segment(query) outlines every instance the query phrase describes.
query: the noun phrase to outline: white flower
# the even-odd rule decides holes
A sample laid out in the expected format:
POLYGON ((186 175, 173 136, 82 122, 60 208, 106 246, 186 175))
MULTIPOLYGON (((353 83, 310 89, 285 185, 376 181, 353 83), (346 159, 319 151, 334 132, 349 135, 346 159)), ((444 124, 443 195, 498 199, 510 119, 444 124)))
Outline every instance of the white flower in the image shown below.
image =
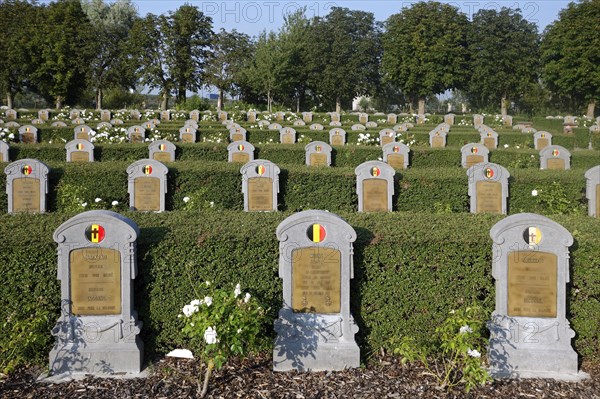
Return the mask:
POLYGON ((238 334, 242 332, 242 330, 240 327, 237 331, 238 334))
POLYGON ((95 203, 98 203, 102 201, 102 199, 98 197, 94 199, 95 203))
POLYGON ((460 326, 459 333, 462 334, 467 333, 471 333, 472 331, 472 330, 469 325, 465 325, 461 327, 460 326))
POLYGON ((87 206, 87 202, 85 202, 81 204, 82 207, 86 207, 87 206))
POLYGON ((187 197, 187 196, 183 198, 183 202, 186 203, 190 201, 190 197, 187 197))
POLYGON ((234 296, 237 298, 241 293, 241 287, 239 283, 238 283, 235 288, 234 291, 234 296))
POLYGON ((211 285, 210 281, 206 280, 208 281, 205 281, 205 284, 207 287, 211 285))
POLYGON ((508 144, 504 144, 504 148, 508 148, 510 146, 508 144))
POLYGON ((197 306, 194 306, 190 304, 188 304, 183 307, 182 311, 186 317, 190 317, 193 314, 198 310, 197 306))
POLYGON ((538 190, 534 189, 533 191, 532 189, 531 195, 533 196, 537 196, 538 194, 538 190))
POLYGON ((517 144, 516 149, 520 149, 520 145, 519 147, 517 144))
POLYGON ((246 293, 244 298, 244 302, 247 303, 248 303, 251 297, 252 296, 248 293, 246 293))
POLYGON ((207 306, 211 306, 211 305, 213 301, 212 297, 208 297, 208 296, 204 298, 204 302, 207 306))
POLYGON ((210 201, 210 203, 209 203, 211 207, 214 207, 214 201, 210 201))
POLYGON ((214 327, 208 327, 205 332, 204 335, 204 339, 208 345, 217 343, 217 333, 214 327))
POLYGON ((119 202, 115 200, 111 202, 112 206, 115 206, 119 204, 119 202))
POLYGON ((192 306, 196 306, 196 307, 201 305, 202 304, 202 300, 196 299, 195 299, 190 302, 191 307, 192 306))
POLYGON ((14 133, 10 133, 8 136, 9 139, 14 139, 15 138, 14 133))
POLYGON ((468 352, 468 355, 475 358, 479 358, 481 357, 481 353, 479 351, 475 350, 468 349, 467 354, 468 352))

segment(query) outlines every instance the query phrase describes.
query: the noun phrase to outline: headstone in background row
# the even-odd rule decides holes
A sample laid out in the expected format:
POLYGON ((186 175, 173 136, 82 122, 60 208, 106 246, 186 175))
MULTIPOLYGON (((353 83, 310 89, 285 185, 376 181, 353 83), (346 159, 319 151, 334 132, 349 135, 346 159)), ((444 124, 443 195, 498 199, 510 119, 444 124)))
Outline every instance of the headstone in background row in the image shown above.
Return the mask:
POLYGON ((365 128, 374 128, 378 127, 378 124, 374 121, 368 121, 365 126, 367 127, 365 128))
POLYGON ((480 125, 484 124, 484 116, 479 114, 474 114, 473 117, 473 123, 475 128, 476 128, 480 125))
POLYGON ((329 143, 333 146, 341 146, 345 145, 346 141, 346 133, 344 129, 338 128, 334 128, 329 131, 329 143))
POLYGON ((9 162, 9 145, 5 142, 0 140, 0 163, 4 163, 9 162))
MULTIPOLYGON (((145 141, 145 131, 146 129, 141 126, 135 125, 130 127, 129 127, 127 132, 128 136, 128 139, 130 143, 141 143, 145 141)), ((148 126, 149 123, 144 124, 148 126)))
POLYGON ((271 130, 280 130, 282 127, 282 125, 278 123, 272 123, 268 125, 268 129, 271 130))
POLYGON ((446 145, 446 137, 447 133, 438 130, 434 130, 429 133, 429 137, 430 145, 431 148, 444 148, 446 145))
POLYGON ((163 121, 170 121, 171 117, 170 111, 168 110, 164 110, 160 112, 160 120, 163 121))
POLYGON ((306 124, 303 120, 299 119, 298 119, 293 122, 293 126, 297 126, 295 127, 301 126, 305 126, 306 124))
POLYGON ((366 113, 359 113, 358 118, 359 123, 364 125, 365 124, 369 121, 369 115, 366 113))
POLYGON ((392 113, 387 115, 386 120, 388 124, 396 124, 397 122, 397 115, 392 113))
POLYGON ((280 129, 280 143, 285 144, 294 144, 296 141, 296 130, 292 128, 288 127, 285 127, 280 129))
POLYGON ((261 211, 277 211, 277 195, 279 191, 279 180, 280 168, 271 161, 258 159, 247 163, 239 170, 242 175, 242 192, 244 196, 244 211, 248 212, 261 211))
POLYGON ((238 128, 233 128, 229 130, 230 136, 229 134, 230 140, 231 142, 240 141, 247 141, 247 130, 241 127, 236 127, 238 128))
POLYGON ((31 122, 32 125, 41 125, 45 123, 44 121, 38 118, 34 119, 32 119, 31 122))
POLYGON ((4 124, 4 120, 0 119, 0 125, 4 124))
POLYGON ((342 123, 340 122, 335 122, 331 121, 333 122, 329 122, 329 126, 336 127, 341 127, 342 125, 342 123))
POLYGON ((502 121, 504 127, 511 127, 513 123, 513 117, 509 115, 504 115, 502 121))
POLYGON ((523 213, 507 217, 494 225, 489 233, 493 241, 493 253, 492 274, 495 279, 496 305, 489 324, 490 334, 488 354, 492 377, 529 378, 548 378, 574 380, 585 378, 585 373, 578 373, 578 361, 577 354, 570 344, 575 334, 566 317, 566 287, 569 282, 569 248, 573 243, 573 237, 565 228, 544 216, 528 213, 523 213))
POLYGON ((77 139, 90 141, 90 137, 89 135, 91 130, 92 130, 89 126, 85 125, 81 125, 74 128, 74 139, 77 140, 77 139))
POLYGON ((444 123, 445 123, 449 125, 454 125, 455 121, 455 114, 449 113, 451 114, 446 114, 444 117, 444 123))
POLYGON ((283 303, 274 327, 277 334, 273 350, 273 370, 278 371, 315 371, 340 370, 360 367, 360 351, 354 337, 359 330, 350 311, 350 280, 354 277, 353 258, 353 244, 357 236, 353 228, 337 215, 325 211, 311 210, 293 214, 278 225, 276 233, 279 241, 279 276, 283 281, 283 303))
POLYGON ((154 118, 148 121, 151 122, 154 126, 155 127, 159 126, 161 124, 161 120, 156 118, 154 118))
POLYGON ((179 129, 179 141, 183 143, 194 143, 196 140, 197 131, 196 128, 191 125, 187 126, 185 126, 179 129))
POLYGON ((332 147, 328 144, 324 142, 320 141, 314 141, 309 143, 305 147, 305 162, 307 166, 316 167, 327 166, 331 166, 332 161, 331 158, 332 147))
POLYGON ((136 241, 140 233, 136 224, 128 218, 110 211, 96 210, 82 213, 64 222, 54 233, 53 238, 58 244, 58 278, 61 282, 61 314, 52 331, 55 341, 49 356, 50 372, 55 375, 81 373, 97 375, 110 375, 141 372, 143 362, 143 344, 139 337, 142 325, 134 308, 134 280, 137 274, 136 241))
POLYGON ((18 129, 21 125, 18 123, 14 121, 8 121, 10 122, 6 122, 4 126, 5 128, 18 129))
POLYGON ((339 113, 335 112, 331 112, 330 115, 331 121, 336 122, 341 122, 341 118, 339 113))
POLYGON ((199 110, 195 109, 196 110, 192 110, 189 114, 189 117, 190 119, 195 121, 198 122, 200 121, 200 114, 199 110))
POLYGON ((82 118, 78 118, 80 117, 71 120, 71 122, 72 125, 80 125, 85 124, 86 121, 82 118))
POLYGON ((538 131, 535 128, 531 127, 523 127, 521 130, 522 133, 531 134, 531 133, 535 133, 538 131))
POLYGON ((223 111, 218 111, 217 113, 217 117, 218 121, 224 121, 228 119, 228 116, 227 112, 223 111))
POLYGON ((406 124, 400 124, 393 126, 392 130, 394 130, 396 132, 404 132, 408 130, 406 124))
POLYGON ((262 120, 258 121, 258 126, 261 127, 268 127, 270 124, 270 122, 266 120, 262 120))
POLYGON ((130 119, 136 121, 141 120, 141 113, 137 110, 131 110, 130 113, 130 119))
POLYGON ((113 125, 123 125, 124 123, 124 121, 120 119, 116 118, 115 119, 111 119, 109 122, 113 125))
POLYGON ((545 169, 556 170, 566 170, 570 169, 570 158, 571 154, 568 150, 561 146, 555 145, 551 145, 546 147, 540 151, 540 169, 545 170, 545 169))
POLYGON ((470 198, 470 213, 476 213, 507 214, 507 200, 509 193, 508 183, 510 175, 507 169, 497 164, 485 162, 476 164, 467 170, 468 182, 468 194, 470 198))
POLYGON ((395 131, 391 129, 383 129, 379 132, 380 144, 383 147, 388 144, 394 142, 396 138, 396 131, 395 131))
POLYGON ((184 127, 192 127, 196 129, 198 129, 198 122, 193 119, 189 119, 184 122, 184 127))
POLYGON ((464 145, 461 149, 461 163, 462 167, 467 169, 476 164, 484 162, 488 162, 489 151, 487 147, 482 144, 476 143, 471 143, 464 145))
POLYGON ((69 114, 69 119, 71 119, 71 120, 80 118, 80 113, 82 112, 78 109, 72 109, 69 114))
POLYGON ((247 114, 247 121, 251 123, 255 123, 257 119, 257 113, 254 111, 249 111, 247 114))
POLYGON ((586 197, 588 200, 588 212, 589 216, 594 217, 600 217, 600 164, 586 171, 585 175, 586 181, 586 197))
POLYGON ((8 213, 28 212, 29 213, 42 213, 46 212, 46 195, 48 192, 48 178, 49 168, 43 163, 34 159, 22 159, 9 164, 4 171, 7 176, 6 185, 6 190, 8 201, 8 213))
POLYGON ((19 135, 19 141, 22 143, 37 143, 38 139, 38 130, 35 126, 29 125, 24 125, 18 128, 19 135))
POLYGON ((544 131, 538 131, 533 135, 534 141, 534 148, 539 151, 540 151, 549 146, 552 145, 552 136, 553 135, 548 132, 544 131))
POLYGON ((482 144, 489 150, 496 149, 498 145, 498 134, 496 131, 492 130, 487 130, 487 131, 480 133, 480 136, 482 144))
POLYGON ((94 162, 94 145, 90 142, 86 140, 79 139, 75 139, 70 141, 65 145, 67 162, 94 162))
POLYGON ((354 170, 357 177, 356 183, 358 199, 358 212, 385 211, 392 211, 392 199, 394 192, 394 182, 395 170, 389 165, 380 161, 368 161, 361 164, 354 170))
POLYGON ((165 140, 158 140, 149 144, 149 158, 158 161, 162 163, 173 162, 175 161, 175 154, 176 148, 174 144, 169 141, 165 140))
POLYGON ((249 162, 254 160, 254 155, 255 147, 250 143, 244 140, 232 142, 227 146, 228 152, 228 162, 233 163, 238 163, 245 164, 249 162))
POLYGON ((97 129, 110 128, 114 126, 109 122, 101 122, 97 125, 97 129))
POLYGON ((101 110, 100 113, 100 117, 101 121, 108 122, 111 120, 111 111, 109 110, 101 110))
POLYGON ((589 132, 592 133, 599 133, 600 131, 600 125, 596 124, 589 127, 589 132))
POLYGON ((5 119, 8 121, 15 121, 17 118, 17 112, 13 109, 7 109, 5 112, 5 119))
POLYGON ((409 163, 410 149, 408 146, 403 143, 393 141, 388 143, 383 146, 383 161, 389 165, 396 170, 400 170, 408 168, 409 163))
POLYGON ((56 127, 61 128, 61 127, 65 127, 68 125, 65 122, 61 121, 56 121, 51 124, 52 127, 56 127))
POLYGON ((302 112, 302 118, 304 122, 308 123, 312 122, 313 116, 312 117, 312 112, 302 112))
POLYGON ((445 123, 440 123, 442 124, 437 125, 435 129, 433 130, 438 130, 446 133, 450 131, 451 127, 450 125, 445 123))
POLYGON ((360 124, 354 124, 351 126, 351 130, 354 131, 361 131, 366 130, 366 127, 364 125, 360 124))
POLYGON ((49 119, 49 111, 45 109, 38 111, 38 119, 40 119, 44 121, 48 121, 49 119))
POLYGON ((320 131, 324 129, 323 125, 322 125, 318 123, 314 123, 310 125, 309 129, 311 130, 315 130, 320 131))
POLYGON ((418 125, 425 124, 426 120, 426 116, 421 114, 418 114, 416 117, 416 122, 418 125))
POLYGON ((574 116, 568 115, 566 116, 565 116, 563 120, 563 124, 576 125, 576 119, 574 116))
POLYGON ((165 165, 158 161, 150 159, 142 159, 133 163, 127 168, 128 180, 128 193, 130 197, 130 209, 138 211, 146 211, 161 212, 165 211, 165 195, 167 191, 167 177, 168 169, 165 165))
POLYGON ((285 113, 280 111, 279 111, 275 113, 276 121, 284 121, 285 119, 285 113))
POLYGON ((596 124, 599 125, 600 125, 600 116, 596 118, 596 124))

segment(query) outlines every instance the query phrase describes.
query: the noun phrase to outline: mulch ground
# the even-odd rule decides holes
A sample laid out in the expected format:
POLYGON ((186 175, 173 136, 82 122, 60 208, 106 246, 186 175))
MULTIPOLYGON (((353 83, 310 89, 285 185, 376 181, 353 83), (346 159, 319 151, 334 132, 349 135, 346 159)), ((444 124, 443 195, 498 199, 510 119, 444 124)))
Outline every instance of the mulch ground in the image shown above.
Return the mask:
MULTIPOLYGON (((592 377, 582 382, 571 383, 542 379, 514 380, 496 380, 466 393, 462 387, 443 389, 437 386, 435 380, 416 364, 403 365, 394 359, 384 359, 363 368, 348 370, 341 372, 288 373, 272 372, 272 359, 262 356, 240 361, 233 361, 214 374, 210 381, 207 398, 296 398, 301 399, 316 398, 523 398, 576 398, 589 399, 600 398, 600 365, 584 364, 582 368, 592 377)), ((166 358, 151 365, 148 377, 131 379, 105 379, 88 377, 84 379, 58 384, 36 382, 41 369, 21 369, 0 381, 0 398, 33 398, 37 399, 56 398, 93 398, 97 399, 130 398, 196 398, 198 391, 197 378, 201 370, 200 364, 194 360, 166 358)))

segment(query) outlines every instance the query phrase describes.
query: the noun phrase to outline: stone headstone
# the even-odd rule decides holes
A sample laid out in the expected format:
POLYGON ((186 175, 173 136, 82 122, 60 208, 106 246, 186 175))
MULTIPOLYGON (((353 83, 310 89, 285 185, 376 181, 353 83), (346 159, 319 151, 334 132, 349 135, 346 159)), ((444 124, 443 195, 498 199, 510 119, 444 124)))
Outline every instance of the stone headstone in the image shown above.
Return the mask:
POLYGON ((108 110, 101 110, 100 113, 100 117, 101 121, 108 122, 111 120, 111 112, 108 110))
POLYGON ((173 162, 175 161, 175 154, 176 148, 174 144, 169 141, 165 140, 158 140, 149 144, 149 158, 158 161, 162 163, 173 162))
POLYGON ((561 146, 555 145, 551 145, 546 147, 540 151, 540 169, 562 170, 566 170, 570 169, 570 158, 571 154, 568 150, 561 146))
POLYGON ((528 212, 507 217, 494 225, 489 233, 493 241, 493 253, 492 274, 495 279, 496 305, 489 324, 490 334, 488 354, 492 377, 576 379, 584 377, 582 373, 578 375, 578 362, 577 355, 570 343, 575 334, 566 317, 566 287, 569 282, 569 248, 573 243, 573 237, 564 227, 545 217, 528 212))
POLYGON ((387 115, 387 123, 390 124, 396 124, 397 122, 397 115, 392 113, 387 115))
POLYGON ((244 140, 240 141, 231 142, 227 147, 228 151, 228 162, 233 163, 238 163, 245 164, 249 162, 254 160, 254 155, 255 147, 250 143, 244 140))
POLYGON ((200 121, 200 111, 196 109, 194 110, 193 110, 189 113, 189 117, 190 119, 195 121, 198 122, 200 121))
POLYGON ((223 111, 218 111, 217 114, 217 119, 222 122, 227 120, 228 119, 228 115, 227 112, 223 111))
POLYGON ((80 125, 85 124, 86 121, 82 118, 76 118, 71 120, 71 124, 76 125, 80 125))
POLYGON ((41 125, 45 123, 44 121, 38 118, 34 119, 32 119, 31 122, 32 125, 41 125))
POLYGON ((132 143, 141 143, 145 141, 145 128, 141 126, 135 125, 130 127, 129 126, 127 133, 129 142, 132 143))
POLYGON ((197 129, 191 125, 187 125, 179 129, 179 141, 183 143, 193 143, 196 141, 197 129))
POLYGON ((416 117, 416 123, 419 125, 425 124, 426 120, 426 116, 422 114, 418 114, 416 117))
POLYGON ((165 211, 165 195, 167 191, 167 178, 168 168, 160 162, 152 159, 142 159, 133 163, 127 168, 128 180, 128 193, 130 197, 130 210, 161 212, 165 211))
POLYGON ((63 223, 54 233, 53 238, 58 244, 58 278, 61 282, 61 314, 52 331, 56 339, 49 356, 50 373, 70 376, 74 374, 114 375, 126 373, 140 373, 143 362, 143 344, 138 335, 142 327, 133 305, 134 291, 133 281, 137 275, 136 242, 140 232, 136 224, 128 218, 110 211, 95 210, 82 213, 63 223))
POLYGON ((101 129, 110 128, 114 126, 109 122, 101 122, 97 125, 97 129, 101 129))
POLYGON ((9 145, 5 142, 0 140, 0 163, 4 163, 9 162, 9 145))
POLYGON ((379 132, 380 144, 382 147, 390 143, 395 142, 396 136, 396 131, 395 131, 391 129, 383 129, 379 132))
POLYGON ((198 122, 192 119, 189 119, 184 122, 184 127, 192 127, 196 129, 198 129, 198 122))
POLYGON ((482 213, 507 214, 508 183, 510 175, 507 169, 497 164, 485 162, 475 164, 467 170, 468 182, 468 194, 470 198, 470 213, 482 213))
POLYGON ((18 123, 14 121, 8 121, 10 122, 6 122, 4 126, 6 128, 14 128, 18 129, 21 125, 18 123))
POLYGON ((473 117, 473 123, 475 128, 476 128, 480 125, 484 124, 484 116, 479 114, 474 114, 473 117))
POLYGON ((75 139, 68 142, 65 146, 67 153, 67 162, 94 162, 94 145, 90 142, 86 140, 79 139, 75 139))
POLYGON ((333 146, 341 146, 345 145, 346 141, 346 131, 340 128, 334 128, 329 131, 329 143, 333 146))
POLYGON ((39 110, 38 113, 38 119, 40 119, 44 122, 49 120, 49 111, 44 109, 45 110, 39 110))
POLYGON ((505 115, 504 117, 503 115, 502 122, 504 127, 512 127, 513 123, 513 117, 509 115, 505 115))
POLYGON ((130 119, 136 121, 142 120, 141 119, 141 113, 137 110, 131 110, 130 113, 130 119))
POLYGON ((589 127, 589 132, 592 133, 599 133, 600 131, 600 125, 596 124, 589 127))
POLYGON ((341 118, 339 113, 335 112, 331 112, 329 113, 331 120, 331 121, 336 122, 341 122, 341 118))
POLYGON ((394 182, 395 170, 389 165, 380 161, 368 161, 359 165, 355 170, 357 178, 358 212, 385 211, 392 211, 392 199, 394 192, 394 182))
POLYGON ((278 130, 282 129, 282 125, 278 123, 272 123, 268 125, 268 129, 271 130, 278 130))
POLYGON ((318 123, 314 123, 310 125, 309 129, 311 130, 315 130, 320 131, 324 129, 323 125, 322 125, 318 123))
POLYGON ((358 328, 350 311, 350 280, 354 277, 353 262, 353 243, 357 236, 353 228, 337 215, 325 211, 311 210, 297 213, 285 219, 277 228, 276 234, 280 243, 279 276, 283 281, 283 303, 274 327, 277 334, 273 350, 273 370, 278 371, 315 371, 339 370, 360 367, 360 350, 354 338, 358 328))
POLYGON ((277 211, 277 195, 279 191, 279 178, 280 168, 270 161, 261 159, 247 162, 240 170, 242 177, 242 192, 244 196, 244 211, 248 212, 259 211, 277 211))
POLYGON ((404 132, 408 130, 406 124, 397 124, 399 125, 395 125, 392 129, 393 130, 396 132, 404 132))
POLYGON ((149 120, 148 122, 152 123, 154 125, 153 128, 159 126, 161 124, 161 120, 156 118, 149 120))
POLYGON ((5 112, 5 119, 8 121, 15 121, 17 118, 17 112, 13 109, 7 109, 5 112))
POLYGON ((342 125, 342 123, 340 122, 335 122, 331 121, 333 122, 329 122, 329 126, 336 127, 341 127, 342 125))
POLYGON ((29 213, 42 213, 46 212, 46 195, 48 192, 48 178, 49 168, 43 163, 34 159, 22 159, 9 164, 4 171, 7 176, 6 185, 6 191, 8 199, 8 213, 28 212, 29 213))
POLYGON ((151 129, 155 129, 157 125, 152 121, 147 121, 142 124, 142 128, 150 130, 151 129))
POLYGON ((332 147, 328 144, 324 142, 320 141, 314 141, 305 145, 305 162, 307 166, 316 167, 327 166, 331 166, 331 157, 332 147))
POLYGON ((455 121, 455 114, 449 113, 451 114, 446 114, 444 117, 444 123, 445 123, 449 125, 454 125, 455 121))
POLYGON ((364 125, 365 124, 369 121, 369 115, 366 113, 359 113, 358 118, 359 123, 364 125))
POLYGON ((240 141, 247 141, 247 130, 241 127, 236 127, 238 128, 231 128, 229 132, 229 137, 231 142, 240 141))
POLYGON ((446 146, 446 137, 447 133, 442 131, 436 130, 434 130, 429 133, 430 148, 442 148, 446 146))
POLYGON ((368 121, 366 124, 366 128, 374 128, 378 127, 378 124, 374 121, 368 121))
POLYGON ((270 122, 266 120, 259 120, 258 122, 258 126, 262 128, 263 127, 268 127, 270 124, 270 122))
POLYGON ((280 143, 285 144, 294 144, 296 141, 296 130, 292 128, 288 127, 285 127, 280 129, 280 143))
POLYGON ((276 121, 284 121, 285 119, 285 113, 280 111, 279 111, 275 113, 275 114, 276 121))
POLYGON ((76 140, 80 139, 81 140, 85 140, 89 141, 90 139, 90 131, 92 130, 89 126, 85 125, 81 125, 74 128, 74 139, 76 140))
POLYGON ((61 121, 56 121, 51 124, 52 127, 56 127, 61 128, 61 127, 65 127, 68 125, 65 122, 61 121))
POLYGON ((480 133, 481 143, 489 150, 496 149, 498 145, 498 133, 495 131, 490 129, 480 133))
POLYGON ((38 130, 35 126, 29 125, 25 125, 18 128, 19 135, 19 141, 22 143, 37 143, 38 139, 38 130))
POLYGON ((400 170, 408 168, 409 163, 410 149, 407 145, 397 142, 393 141, 388 143, 383 146, 383 161, 389 165, 396 170, 400 170))
POLYGON ((572 125, 576 125, 576 119, 574 116, 568 115, 566 116, 565 116, 563 120, 563 124, 572 125))
POLYGON ((553 135, 548 132, 544 131, 537 131, 534 135, 534 146, 536 150, 540 151, 545 148, 551 145, 552 145, 552 136, 553 135))
POLYGON ((72 109, 69 114, 69 119, 71 119, 71 120, 80 118, 80 113, 82 112, 78 109, 72 109))
POLYGON ((488 162, 489 151, 487 147, 482 144, 476 143, 471 143, 464 145, 461 149, 461 163, 462 167, 467 169, 476 164, 484 162, 488 162))
POLYGON ((354 131, 361 131, 366 130, 366 127, 364 125, 360 124, 354 124, 351 126, 351 130, 354 131))
POLYGON ((309 123, 312 122, 313 118, 312 112, 302 112, 302 119, 305 123, 309 123))
POLYGON ((247 121, 251 123, 255 123, 257 119, 257 113, 253 111, 249 111, 247 114, 247 121))
POLYGON ((160 112, 160 120, 163 121, 170 121, 171 117, 171 114, 169 110, 164 110, 160 112))
POLYGON ((303 120, 299 119, 298 119, 293 122, 293 126, 297 126, 295 127, 301 126, 305 126, 306 124, 303 120))
POLYGON ((600 218, 600 164, 586 171, 585 175, 586 181, 586 197, 588 200, 588 212, 589 216, 594 217, 600 218))

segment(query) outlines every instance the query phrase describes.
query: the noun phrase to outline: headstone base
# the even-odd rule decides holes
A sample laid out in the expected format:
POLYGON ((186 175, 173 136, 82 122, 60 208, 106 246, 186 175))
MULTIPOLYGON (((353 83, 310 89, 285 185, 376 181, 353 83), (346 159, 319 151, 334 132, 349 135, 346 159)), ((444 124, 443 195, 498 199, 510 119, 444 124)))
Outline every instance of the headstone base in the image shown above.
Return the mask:
POLYGON ((75 373, 83 373, 100 374, 108 376, 116 374, 127 373, 141 373, 143 362, 143 343, 137 336, 135 342, 123 342, 110 345, 103 344, 75 343, 70 343, 60 347, 55 346, 50 352, 49 358, 50 362, 50 373, 53 375, 69 375, 75 373))

